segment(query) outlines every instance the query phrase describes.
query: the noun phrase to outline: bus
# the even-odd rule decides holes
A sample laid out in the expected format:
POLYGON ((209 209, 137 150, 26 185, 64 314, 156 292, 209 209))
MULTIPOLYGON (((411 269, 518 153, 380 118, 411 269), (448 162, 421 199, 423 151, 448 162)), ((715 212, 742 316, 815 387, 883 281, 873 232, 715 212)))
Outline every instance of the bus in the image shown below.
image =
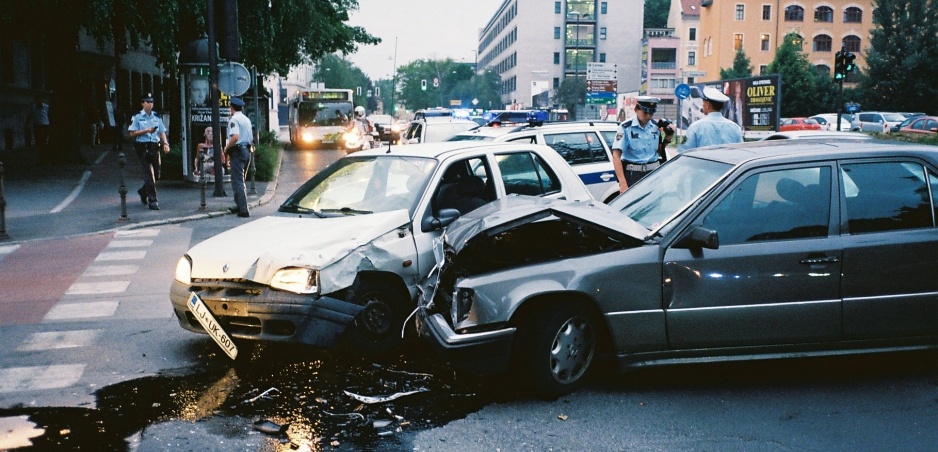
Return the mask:
POLYGON ((346 129, 354 107, 351 89, 326 89, 310 90, 298 90, 289 103, 289 131, 291 143, 296 148, 334 147, 338 145, 338 140, 342 133, 346 129))

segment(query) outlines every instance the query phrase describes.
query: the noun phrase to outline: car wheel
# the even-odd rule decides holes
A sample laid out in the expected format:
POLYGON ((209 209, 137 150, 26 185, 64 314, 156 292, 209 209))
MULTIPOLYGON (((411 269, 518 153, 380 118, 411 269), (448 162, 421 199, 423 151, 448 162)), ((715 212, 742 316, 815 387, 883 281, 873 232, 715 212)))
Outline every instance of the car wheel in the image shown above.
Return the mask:
POLYGON ((518 382, 534 391, 535 395, 546 398, 554 398, 577 389, 583 382, 594 360, 598 344, 598 331, 596 319, 584 310, 572 305, 560 305, 550 309, 538 309, 518 330, 518 345, 513 354, 515 358, 515 371, 521 377, 518 382))
POLYGON ((358 285, 354 292, 351 302, 363 307, 346 330, 344 344, 348 351, 354 354, 371 357, 392 351, 401 340, 401 333, 403 322, 406 317, 404 302, 393 285, 385 282, 364 282, 358 285))

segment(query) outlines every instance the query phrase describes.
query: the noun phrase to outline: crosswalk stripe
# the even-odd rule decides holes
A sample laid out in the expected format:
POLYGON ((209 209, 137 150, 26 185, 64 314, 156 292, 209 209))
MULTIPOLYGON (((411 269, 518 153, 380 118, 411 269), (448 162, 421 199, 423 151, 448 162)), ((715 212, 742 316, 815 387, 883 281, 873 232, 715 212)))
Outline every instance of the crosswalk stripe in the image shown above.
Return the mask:
POLYGON ((123 230, 115 232, 115 237, 154 237, 160 234, 160 229, 137 229, 135 230, 123 230))
POLYGON ((105 281, 99 282, 73 283, 71 287, 66 291, 65 295, 83 295, 96 294, 119 293, 125 292, 131 281, 105 281))
POLYGON ((54 306, 44 317, 43 322, 67 320, 73 320, 113 316, 120 304, 116 301, 107 301, 105 302, 67 303, 60 303, 54 306))
POLYGON ((31 334, 17 349, 17 351, 37 351, 81 347, 89 345, 93 342, 101 330, 76 330, 74 331, 62 331, 40 332, 31 334))
POLYGON ((84 371, 85 364, 68 364, 62 365, 20 367, 0 369, 0 393, 4 393, 59 388, 71 386, 77 383, 84 371))
POLYGON ((116 276, 131 275, 137 272, 140 266, 130 264, 128 265, 94 265, 87 268, 82 277, 116 276))
POLYGON ((153 240, 148 239, 126 240, 118 240, 116 239, 109 243, 108 248, 132 248, 147 247, 153 245, 153 240))
POLYGON ((105 252, 101 252, 95 260, 96 261, 104 261, 127 260, 140 260, 144 259, 146 255, 146 250, 141 251, 125 251, 105 252))

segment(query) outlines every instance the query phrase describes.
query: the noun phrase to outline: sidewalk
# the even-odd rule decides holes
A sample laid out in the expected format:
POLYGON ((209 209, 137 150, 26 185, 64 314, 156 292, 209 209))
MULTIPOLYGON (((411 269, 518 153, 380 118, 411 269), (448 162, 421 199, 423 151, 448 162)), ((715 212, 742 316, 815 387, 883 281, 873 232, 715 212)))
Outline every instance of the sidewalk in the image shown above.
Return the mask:
MULTIPOLYGON (((139 164, 132 149, 123 148, 125 165, 121 171, 119 155, 108 144, 95 147, 83 146, 81 151, 88 165, 72 165, 54 166, 40 165, 29 149, 6 151, 2 154, 4 167, 3 192, 6 204, 5 213, 6 239, 0 238, 0 246, 21 242, 79 235, 112 230, 131 229, 231 214, 227 210, 234 205, 230 183, 226 181, 223 185, 225 196, 215 196, 214 182, 205 184, 203 202, 202 189, 199 183, 180 180, 160 180, 156 186, 161 210, 150 210, 140 202, 137 192, 143 181, 139 164), (126 192, 124 212, 122 211, 120 194, 122 175, 126 192)), ((247 180, 248 203, 251 208, 270 201, 274 194, 277 182, 253 182, 247 180)))

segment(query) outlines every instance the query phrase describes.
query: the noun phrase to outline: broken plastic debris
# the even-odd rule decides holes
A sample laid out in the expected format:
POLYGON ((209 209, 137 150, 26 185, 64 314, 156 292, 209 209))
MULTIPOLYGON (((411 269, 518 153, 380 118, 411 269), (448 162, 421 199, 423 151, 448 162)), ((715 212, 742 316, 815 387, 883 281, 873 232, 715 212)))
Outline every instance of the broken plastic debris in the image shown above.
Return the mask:
POLYGON ((289 425, 289 424, 280 425, 269 420, 261 420, 263 421, 258 421, 253 424, 253 427, 257 430, 263 433, 273 435, 280 434, 286 431, 289 425))
POLYGON ((258 395, 254 397, 243 402, 241 403, 252 403, 261 398, 272 398, 268 395, 273 392, 278 392, 280 391, 276 388, 271 387, 265 391, 258 395))
POLYGON ((429 391, 427 388, 421 388, 411 391, 401 392, 385 396, 365 396, 352 393, 344 390, 345 394, 361 402, 368 404, 382 403, 394 400, 406 396, 429 391))
POLYGON ((557 416, 559 420, 564 421, 566 421, 568 418, 568 416, 564 414, 561 414, 557 416))

